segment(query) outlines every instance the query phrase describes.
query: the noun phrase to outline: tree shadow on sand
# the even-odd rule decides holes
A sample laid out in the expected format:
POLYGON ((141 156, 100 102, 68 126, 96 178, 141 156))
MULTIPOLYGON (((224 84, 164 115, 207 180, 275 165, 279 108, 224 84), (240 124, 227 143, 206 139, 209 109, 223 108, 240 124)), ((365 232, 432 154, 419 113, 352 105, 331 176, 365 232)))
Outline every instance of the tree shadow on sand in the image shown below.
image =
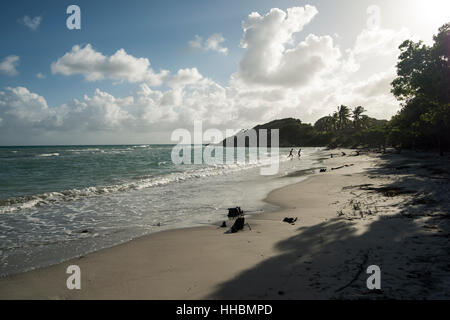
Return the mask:
MULTIPOLYGON (((343 217, 338 217, 310 227, 300 227, 296 235, 275 245, 281 254, 261 262, 253 268, 243 272, 233 279, 219 285, 216 290, 209 298, 214 299, 387 299, 425 299, 450 298, 450 234, 448 190, 450 178, 448 160, 436 159, 425 154, 403 157, 388 155, 382 157, 383 164, 364 173, 369 177, 374 178, 388 175, 392 178, 390 183, 381 187, 397 190, 407 190, 411 195, 396 205, 396 213, 363 218, 350 220, 343 217), (368 290, 366 283, 369 276, 366 272, 368 265, 378 265, 381 269, 381 290, 368 290), (364 226, 364 232, 358 231, 355 225, 364 226)), ((398 197, 401 193, 396 194, 378 194, 381 198, 398 197)), ((376 194, 381 192, 375 188, 366 192, 376 194)))

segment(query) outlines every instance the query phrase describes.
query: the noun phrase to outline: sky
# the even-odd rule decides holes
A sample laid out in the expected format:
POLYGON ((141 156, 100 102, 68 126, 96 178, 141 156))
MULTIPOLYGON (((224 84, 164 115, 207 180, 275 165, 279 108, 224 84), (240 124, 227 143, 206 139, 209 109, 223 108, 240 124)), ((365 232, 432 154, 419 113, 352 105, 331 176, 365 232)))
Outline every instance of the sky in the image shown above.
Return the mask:
POLYGON ((450 0, 400 0, 368 1, 232 0, 72 1, 1 1, 0 11, 0 145, 107 144, 171 143, 171 133, 178 128, 192 129, 194 121, 202 121, 204 129, 215 128, 220 130, 248 128, 276 119, 294 116, 309 124, 333 112, 338 105, 363 106, 371 117, 387 120, 401 108, 390 92, 390 84, 395 76, 395 66, 399 52, 398 46, 406 39, 432 44, 432 37, 441 25, 450 21, 450 0), (70 15, 66 11, 71 4, 80 7, 80 29, 69 29, 66 22, 70 15))

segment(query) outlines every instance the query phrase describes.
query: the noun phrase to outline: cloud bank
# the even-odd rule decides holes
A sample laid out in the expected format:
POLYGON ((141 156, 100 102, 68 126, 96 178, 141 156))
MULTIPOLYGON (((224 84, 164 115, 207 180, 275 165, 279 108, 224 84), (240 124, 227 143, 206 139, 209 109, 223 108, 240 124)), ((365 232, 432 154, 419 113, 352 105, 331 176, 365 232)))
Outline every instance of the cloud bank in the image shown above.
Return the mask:
MULTIPOLYGON (((0 92, 0 131, 21 127, 22 132, 76 132, 86 134, 90 132, 133 132, 138 133, 167 132, 179 128, 191 126, 194 120, 204 120, 204 127, 227 128, 246 128, 276 118, 297 117, 306 122, 313 122, 320 117, 330 113, 340 104, 363 105, 370 115, 380 118, 388 118, 398 110, 399 105, 390 92, 390 83, 395 76, 395 64, 399 44, 410 36, 406 30, 398 31, 380 28, 363 29, 356 38, 353 46, 344 50, 335 43, 332 36, 308 33, 298 37, 309 23, 318 16, 318 10, 312 6, 290 8, 286 10, 272 9, 265 14, 251 13, 242 24, 241 46, 244 50, 239 66, 226 85, 222 85, 203 75, 195 68, 181 69, 173 73, 167 70, 153 71, 148 58, 134 57, 121 48, 109 56, 97 51, 89 44, 82 46, 77 45, 50 65, 52 73, 65 76, 82 75, 86 81, 92 82, 106 79, 137 84, 137 88, 126 97, 117 97, 98 88, 91 96, 86 95, 81 99, 75 99, 59 106, 48 106, 45 98, 22 87, 6 88, 0 92), (368 77, 364 73, 365 69, 378 65, 383 66, 368 77)), ((220 50, 221 38, 213 35, 206 41, 198 37, 190 46, 208 47, 212 50, 220 50)))

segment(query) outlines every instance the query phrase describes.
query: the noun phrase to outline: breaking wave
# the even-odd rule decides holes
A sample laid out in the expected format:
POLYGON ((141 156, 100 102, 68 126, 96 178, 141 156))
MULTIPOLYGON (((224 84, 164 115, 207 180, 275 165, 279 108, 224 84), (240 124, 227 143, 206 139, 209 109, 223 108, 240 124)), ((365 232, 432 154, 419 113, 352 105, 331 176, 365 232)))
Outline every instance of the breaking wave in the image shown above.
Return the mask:
POLYGON ((135 178, 131 181, 127 181, 119 184, 100 186, 95 186, 78 189, 72 189, 31 195, 19 196, 6 199, 0 200, 0 214, 9 213, 38 206, 42 206, 64 201, 73 201, 88 197, 98 196, 116 192, 123 192, 137 190, 189 180, 232 173, 237 171, 259 167, 270 164, 270 158, 265 161, 258 160, 258 161, 251 163, 220 164, 199 169, 192 169, 181 172, 173 172, 165 175, 155 176, 143 176, 135 178))
POLYGON ((40 154, 37 156, 42 157, 49 157, 58 156, 61 154, 57 153, 43 153, 45 154, 40 154))

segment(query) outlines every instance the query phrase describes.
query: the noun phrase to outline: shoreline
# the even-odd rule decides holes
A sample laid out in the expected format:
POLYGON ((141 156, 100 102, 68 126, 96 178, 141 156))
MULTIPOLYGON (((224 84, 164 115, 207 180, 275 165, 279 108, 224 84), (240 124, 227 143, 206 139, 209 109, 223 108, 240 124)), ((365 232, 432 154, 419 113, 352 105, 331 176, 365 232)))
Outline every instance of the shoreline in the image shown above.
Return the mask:
MULTIPOLYGON (((155 223, 151 226, 156 228, 143 234, 135 235, 129 238, 123 239, 116 241, 109 242, 106 246, 102 246, 86 251, 76 250, 76 255, 68 255, 59 260, 55 259, 49 262, 40 263, 28 268, 19 267, 17 271, 13 270, 5 273, 0 273, 0 279, 17 275, 28 272, 34 271, 76 259, 81 256, 85 256, 101 250, 107 249, 153 234, 174 230, 180 230, 196 228, 206 226, 220 226, 223 220, 227 220, 226 209, 222 208, 221 217, 215 217, 211 219, 203 216, 203 221, 197 222, 178 222, 171 225, 155 223)), ((297 171, 292 171, 291 174, 295 173, 296 175, 292 176, 291 175, 276 177, 277 182, 274 180, 264 183, 269 186, 265 194, 260 195, 258 198, 256 207, 254 202, 250 207, 257 210, 246 211, 245 209, 247 218, 263 213, 275 212, 279 210, 278 206, 272 205, 264 200, 270 191, 274 190, 280 187, 279 184, 286 185, 292 184, 292 181, 278 182, 286 179, 284 178, 297 178, 294 180, 306 179, 311 173, 309 168, 297 171), (298 175, 296 174, 300 171, 305 171, 298 175)), ((309 156, 313 156, 313 165, 320 163, 320 159, 314 159, 316 158, 315 154, 320 154, 324 150, 316 150, 309 156)), ((243 204, 238 202, 234 205, 243 205, 243 204)), ((243 208, 246 209, 249 208, 244 204, 243 208)), ((82 230, 90 230, 87 228, 82 230)))
MULTIPOLYGON (((367 184, 379 184, 387 177, 380 175, 375 178, 368 177, 378 170, 380 157, 361 155, 357 157, 338 157, 323 161, 328 172, 315 174, 300 182, 271 191, 264 201, 281 207, 278 211, 253 215, 246 220, 251 226, 251 231, 247 228, 235 234, 226 234, 215 226, 203 226, 161 231, 52 266, 7 277, 0 278, 0 299, 245 299, 285 299, 396 298, 409 297, 401 290, 405 285, 399 278, 398 272, 391 271, 391 265, 399 266, 394 257, 399 254, 407 267, 412 258, 400 253, 405 250, 405 243, 396 241, 397 231, 405 228, 420 238, 420 234, 408 223, 396 221, 398 212, 388 212, 392 219, 380 219, 385 214, 366 215, 359 209, 360 219, 351 215, 355 213, 346 207, 347 202, 352 201, 354 190, 348 187, 367 184), (383 279, 392 288, 381 292, 367 292, 364 275, 349 284, 355 268, 359 268, 364 257, 374 264, 381 263, 382 270, 389 269, 383 279), (66 267, 72 264, 79 265, 81 270, 81 290, 67 290, 66 285, 66 267), (371 229, 381 221, 395 222, 372 235, 371 229), (284 217, 298 217, 296 224, 292 225, 282 222, 284 217), (338 167, 346 164, 350 166, 331 171, 330 167, 338 167)), ((410 295, 421 293, 424 297, 423 286, 417 285, 417 290, 412 290, 410 295)), ((426 245, 438 248, 438 244, 427 240, 426 245)), ((381 197, 378 202, 394 201, 381 197)), ((403 202, 410 195, 401 196, 403 202)), ((365 200, 360 193, 357 199, 365 200)), ((450 275, 444 268, 444 276, 450 275)), ((448 257, 440 263, 447 263, 448 257)))

